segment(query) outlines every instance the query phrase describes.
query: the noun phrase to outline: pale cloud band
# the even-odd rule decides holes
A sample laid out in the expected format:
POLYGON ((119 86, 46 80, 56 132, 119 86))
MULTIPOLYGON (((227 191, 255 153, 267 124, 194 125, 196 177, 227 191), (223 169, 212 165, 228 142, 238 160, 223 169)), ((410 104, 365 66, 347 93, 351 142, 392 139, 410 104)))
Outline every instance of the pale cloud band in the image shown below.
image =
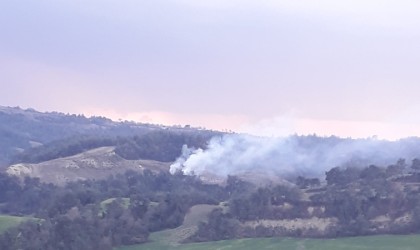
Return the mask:
POLYGON ((154 1, 116 0, 32 1, 0 1, 0 105, 30 107, 43 111, 56 111, 102 115, 117 119, 168 124, 183 124, 257 133, 274 134, 296 133, 363 137, 377 135, 387 139, 419 134, 420 120, 416 114, 419 109, 420 77, 420 34, 420 1, 361 0, 345 1, 246 0, 202 1, 184 0, 154 1), (271 129, 268 123, 277 124, 271 129))

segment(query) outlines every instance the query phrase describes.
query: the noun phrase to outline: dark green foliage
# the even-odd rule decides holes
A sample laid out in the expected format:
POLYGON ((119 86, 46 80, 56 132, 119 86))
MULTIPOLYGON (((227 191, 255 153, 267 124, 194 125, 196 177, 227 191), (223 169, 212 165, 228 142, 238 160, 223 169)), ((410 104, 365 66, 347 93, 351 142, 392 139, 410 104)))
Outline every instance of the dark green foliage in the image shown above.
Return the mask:
POLYGON ((198 231, 190 240, 201 242, 199 241, 215 241, 220 240, 233 239, 237 237, 239 230, 239 221, 230 217, 225 215, 221 209, 216 209, 212 211, 208 217, 208 223, 200 223, 198 231))
POLYGON ((334 167, 336 168, 333 168, 327 172, 326 173, 326 180, 328 185, 334 185, 332 184, 339 185, 345 185, 358 180, 360 177, 360 171, 362 171, 358 168, 350 167, 343 169, 339 167, 334 167))
MULTIPOLYGON (((230 177, 226 189, 231 195, 228 204, 229 209, 212 213, 211 217, 207 223, 202 223, 197 234, 189 240, 195 241, 220 240, 227 238, 287 236, 302 237, 336 237, 366 235, 384 233, 420 233, 420 193, 418 173, 412 173, 401 176, 406 168, 405 163, 400 160, 395 164, 385 168, 372 165, 365 168, 335 168, 327 172, 328 186, 311 188, 305 191, 306 195, 310 194, 310 201, 302 199, 302 191, 292 186, 281 186, 258 188, 250 188, 235 177, 230 177), (259 225, 255 227, 244 227, 240 222, 268 220, 302 219, 315 217, 334 218, 338 221, 329 227, 324 233, 314 229, 289 229, 282 227, 274 227, 259 225), (375 220, 381 217, 389 218, 389 222, 384 222, 386 226, 379 226, 375 220), (413 219, 403 223, 398 221, 408 214, 412 214, 413 219), (236 187, 242 187, 248 191, 240 193, 236 187), (225 232, 221 225, 231 228, 230 232, 225 232), (289 209, 283 209, 285 204, 293 208, 289 209), (308 212, 310 207, 312 212, 308 212)), ((297 180, 303 187, 308 188, 305 184, 305 178, 301 177, 297 180)))
POLYGON ((6 166, 11 163, 22 162, 35 163, 47 160, 73 155, 94 148, 104 146, 117 146, 119 154, 128 159, 162 159, 169 161, 178 156, 183 143, 193 146, 205 146, 205 140, 221 133, 191 128, 165 127, 164 126, 131 122, 117 122, 101 117, 95 117, 87 118, 82 115, 70 115, 56 112, 48 113, 43 113, 32 110, 23 110, 19 108, 10 108, 0 107, 0 167, 6 166))
POLYGON ((420 170, 420 159, 416 158, 414 159, 413 159, 411 167, 412 169, 417 171, 420 170))
POLYGON ((121 138, 118 142, 115 150, 117 154, 126 159, 132 160, 139 159, 148 159, 167 162, 176 160, 176 158, 180 156, 182 147, 183 145, 187 145, 191 147, 201 148, 205 148, 208 140, 216 134, 210 132, 202 131, 198 131, 194 133, 188 132, 155 131, 141 136, 136 136, 129 138, 121 138))
POLYGON ((232 216, 240 220, 277 219, 292 218, 296 217, 296 213, 303 214, 299 209, 301 205, 301 191, 295 187, 281 186, 276 186, 273 188, 259 188, 254 191, 241 196, 231 198, 229 202, 229 211, 232 216), (286 203, 294 204, 297 208, 288 212, 281 211, 278 207, 286 203))
POLYGON ((110 249, 114 246, 142 243, 147 241, 149 232, 176 227, 181 224, 188 209, 195 204, 216 204, 227 198, 220 186, 203 184, 194 177, 164 173, 156 174, 146 170, 144 174, 131 172, 99 181, 87 181, 70 183, 65 187, 57 187, 50 184, 40 183, 38 179, 26 178, 22 184, 15 178, 0 173, 0 183, 3 187, 0 191, 0 196, 2 200, 1 213, 6 213, 18 215, 32 215, 43 220, 24 224, 18 228, 9 230, 0 236, 0 249, 110 249), (106 206, 105 212, 100 212, 100 202, 110 198, 115 198, 115 194, 121 197, 129 197, 130 201, 127 209, 122 200, 118 199, 106 206))
POLYGON ((115 152, 120 156, 128 160, 143 159, 147 159, 167 162, 175 160, 181 153, 182 146, 185 144, 194 147, 206 148, 206 143, 215 133, 207 131, 199 131, 177 132, 162 130, 150 132, 141 135, 121 137, 104 136, 92 136, 80 135, 52 142, 36 147, 27 149, 21 153, 16 154, 11 161, 14 163, 37 163, 49 160, 73 155, 84 152, 91 149, 108 146, 116 146, 115 152))
POLYGON ((364 169, 360 172, 360 178, 366 180, 371 181, 377 179, 382 179, 386 177, 385 169, 374 165, 370 165, 370 166, 364 169))
POLYGON ((239 197, 248 194, 254 190, 255 188, 251 183, 244 181, 239 178, 235 176, 228 176, 227 181, 226 190, 231 197, 239 197))
POLYGON ((316 187, 321 185, 320 180, 317 178, 307 178, 300 176, 298 176, 296 180, 296 184, 299 188, 304 189, 311 187, 316 187))
POLYGON ((112 146, 116 144, 116 139, 112 138, 103 137, 75 136, 67 139, 56 141, 51 142, 45 145, 40 146, 28 149, 21 153, 16 155, 13 160, 14 163, 37 163, 50 160, 73 155, 92 149, 100 147, 108 146, 112 146))
POLYGON ((0 203, 2 203, 10 200, 14 197, 16 196, 20 189, 20 186, 16 177, 11 177, 5 174, 0 173, 0 203))

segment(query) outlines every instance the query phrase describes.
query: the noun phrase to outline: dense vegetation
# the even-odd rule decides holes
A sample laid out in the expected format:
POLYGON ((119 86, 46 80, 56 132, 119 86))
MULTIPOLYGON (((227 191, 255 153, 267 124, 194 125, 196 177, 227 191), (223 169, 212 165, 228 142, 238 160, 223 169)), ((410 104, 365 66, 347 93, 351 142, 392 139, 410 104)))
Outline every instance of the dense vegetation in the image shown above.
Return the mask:
POLYGON ((226 197, 221 187, 214 185, 205 185, 191 176, 173 175, 163 173, 155 174, 146 170, 143 174, 132 172, 100 181, 88 181, 72 183, 64 187, 57 187, 50 184, 44 184, 35 179, 25 178, 23 185, 16 179, 3 174, 0 175, 0 182, 2 186, 0 190, 1 213, 6 214, 31 216, 39 219, 25 222, 17 228, 10 229, 0 236, 0 249, 110 249, 114 246, 138 243, 147 241, 149 233, 167 228, 177 227, 181 224, 186 213, 190 207, 196 204, 217 204, 226 197), (101 202, 110 198, 117 198, 107 205, 105 211, 101 208, 101 202), (128 209, 125 208, 123 197, 130 199, 128 209))
POLYGON ((87 118, 82 115, 70 115, 56 112, 42 113, 31 109, 25 110, 18 108, 8 108, 0 106, 0 166, 6 166, 11 163, 22 162, 34 163, 80 153, 86 150, 101 146, 117 146, 122 157, 133 158, 148 156, 157 159, 171 160, 179 155, 182 146, 177 145, 183 140, 192 145, 200 146, 216 132, 186 127, 168 127, 160 125, 144 124, 126 121, 122 122, 115 122, 103 117, 95 117, 87 118), (159 152, 154 150, 160 148, 166 142, 173 143, 159 152), (143 146, 147 144, 155 151, 152 152, 143 146), (152 132, 163 133, 158 135, 145 135, 152 132), (176 151, 178 155, 175 156, 174 146, 179 146, 176 151), (200 140, 197 144, 194 140, 200 140), (134 146, 132 150, 130 146, 134 146))
POLYGON ((95 148, 107 146, 114 146, 117 154, 123 158, 128 160, 147 159, 165 162, 174 161, 181 153, 182 146, 185 144, 191 147, 198 147, 205 148, 207 141, 213 136, 217 134, 216 132, 206 131, 178 131, 156 130, 140 135, 120 137, 96 136, 79 136, 51 142, 44 145, 28 149, 15 155, 12 160, 13 163, 37 163, 62 157, 71 156, 95 148))
MULTIPOLYGON (((411 163, 401 159, 389 166, 370 165, 364 166, 365 158, 377 155, 359 153, 343 166, 326 171, 325 180, 300 176, 293 180, 265 185, 257 185, 247 182, 240 176, 229 176, 224 185, 205 184, 198 177, 147 170, 136 172, 131 171, 101 180, 88 180, 69 183, 64 186, 43 183, 40 179, 28 178, 19 179, 0 172, 0 238, 0 249, 10 250, 15 249, 29 250, 38 249, 111 249, 117 246, 147 243, 150 233, 180 227, 191 206, 203 204, 212 205, 194 232, 182 240, 189 242, 211 241, 251 237, 291 236, 298 237, 331 237, 379 234, 420 233, 420 159, 414 159, 411 163)), ((53 113, 47 114, 29 110, 11 109, 0 108, 0 163, 21 162, 36 163, 80 153, 90 149, 106 146, 115 147, 115 153, 126 160, 145 159, 166 162, 174 161, 180 154, 183 145, 205 148, 209 139, 222 133, 197 129, 168 127, 123 122, 116 123, 104 118, 89 118, 53 113)), ((294 136, 292 141, 302 149, 328 148, 332 145, 336 146, 351 139, 341 139, 336 137, 294 136)), ((397 145, 382 140, 372 142, 388 150, 381 152, 408 152, 410 156, 418 154, 416 150, 420 144, 420 139, 410 138, 397 145)), ((363 140, 353 140, 355 148, 363 140)))
POLYGON ((147 242, 150 233, 180 226, 189 208, 197 204, 210 204, 217 205, 223 202, 227 207, 219 206, 208 215, 208 220, 200 224, 197 232, 186 241, 209 241, 249 237, 293 236, 302 237, 330 237, 364 235, 383 233, 420 233, 420 176, 417 172, 419 162, 416 158, 409 167, 403 159, 386 168, 371 166, 364 168, 334 168, 326 173, 326 185, 321 185, 317 180, 300 177, 296 181, 301 185, 282 185, 257 187, 236 177, 230 176, 225 186, 205 184, 195 177, 146 171, 142 174, 131 172, 99 181, 88 181, 69 183, 65 188, 42 183, 37 179, 26 178, 22 183, 17 179, 4 174, 0 174, 0 213, 37 218, 25 222, 18 227, 10 229, 0 236, 0 249, 111 249, 115 246, 135 244, 147 242), (290 228, 283 226, 268 226, 257 222, 267 220, 274 221, 283 221, 301 219, 315 218, 334 218, 336 222, 323 231, 315 228, 290 228), (380 225, 374 220, 385 215, 388 221, 380 225), (403 223, 398 222, 408 214, 410 219, 403 223), (249 226, 248 222, 256 222, 256 226, 249 226), (287 205, 292 209, 284 209, 287 205))
MULTIPOLYGON (((372 165, 365 168, 358 168, 352 167, 342 168, 336 167, 326 173, 326 185, 320 186, 319 181, 299 177, 296 182, 302 186, 284 186, 262 187, 239 193, 230 197, 228 213, 219 209, 212 212, 207 223, 202 223, 196 235, 192 237, 190 241, 209 241, 247 237, 266 237, 279 236, 310 237, 336 237, 366 235, 382 233, 402 234, 420 232, 420 186, 419 159, 414 159, 410 167, 402 158, 397 163, 384 168, 372 165), (316 227, 304 228, 292 228, 282 225, 267 226, 257 221, 283 221, 300 219, 309 223, 311 218, 331 218, 335 220, 324 230, 320 230, 316 227), (246 223, 250 221, 256 222, 253 227, 246 223)), ((247 190, 240 181, 235 181, 238 186, 238 190, 247 190)))

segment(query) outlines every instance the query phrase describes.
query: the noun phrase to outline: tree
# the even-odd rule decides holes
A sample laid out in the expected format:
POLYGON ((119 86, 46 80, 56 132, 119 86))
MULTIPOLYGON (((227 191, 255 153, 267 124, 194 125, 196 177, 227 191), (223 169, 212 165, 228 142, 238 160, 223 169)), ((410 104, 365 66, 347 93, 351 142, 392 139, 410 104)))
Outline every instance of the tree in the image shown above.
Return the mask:
POLYGON ((411 170, 412 169, 416 171, 419 171, 420 169, 420 159, 416 158, 412 160, 411 170))

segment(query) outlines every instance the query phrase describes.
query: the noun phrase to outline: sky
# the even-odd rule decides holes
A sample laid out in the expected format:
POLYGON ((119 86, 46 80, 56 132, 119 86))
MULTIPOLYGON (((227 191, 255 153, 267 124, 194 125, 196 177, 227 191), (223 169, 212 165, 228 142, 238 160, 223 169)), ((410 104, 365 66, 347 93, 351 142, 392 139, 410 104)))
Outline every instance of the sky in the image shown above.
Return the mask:
POLYGON ((420 0, 354 0, 350 1, 322 0, 200 0, 1 0, 0 8, 0 105, 79 114, 106 116, 116 120, 120 119, 171 125, 186 124, 222 130, 230 130, 262 135, 309 134, 329 135, 333 134, 344 137, 365 137, 376 136, 389 139, 420 135, 420 17, 420 0))

